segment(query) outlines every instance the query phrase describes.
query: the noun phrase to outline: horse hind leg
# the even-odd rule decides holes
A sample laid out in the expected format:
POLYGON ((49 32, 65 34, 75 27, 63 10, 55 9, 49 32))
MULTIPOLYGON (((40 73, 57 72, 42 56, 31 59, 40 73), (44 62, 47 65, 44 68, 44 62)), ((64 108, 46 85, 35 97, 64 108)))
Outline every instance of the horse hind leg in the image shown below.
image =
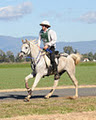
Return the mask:
POLYGON ((73 83, 75 87, 75 96, 72 97, 72 99, 78 98, 78 82, 75 76, 75 73, 71 72, 67 72, 73 83))
POLYGON ((57 86, 59 81, 59 79, 55 80, 54 79, 54 84, 52 89, 51 90, 45 97, 45 99, 47 99, 51 97, 57 86))

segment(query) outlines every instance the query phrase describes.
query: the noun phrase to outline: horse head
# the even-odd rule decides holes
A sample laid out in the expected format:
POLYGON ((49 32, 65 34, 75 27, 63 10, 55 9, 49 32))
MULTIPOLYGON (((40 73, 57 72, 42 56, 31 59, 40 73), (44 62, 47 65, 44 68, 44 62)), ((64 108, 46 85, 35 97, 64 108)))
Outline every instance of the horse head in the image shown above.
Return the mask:
MULTIPOLYGON (((38 51, 39 47, 38 47, 37 43, 38 45, 38 41, 34 40, 27 41, 29 40, 25 39, 25 42, 23 39, 22 42, 23 44, 21 48, 21 52, 19 53, 19 57, 22 58, 27 56, 31 54, 31 57, 33 52, 35 55, 39 52, 38 51)), ((34 57, 34 56, 33 55, 33 57, 34 57)))
POLYGON ((26 38, 25 42, 23 39, 22 42, 23 44, 21 48, 21 52, 19 53, 19 57, 22 58, 29 55, 31 51, 30 48, 30 40, 29 42, 26 38))

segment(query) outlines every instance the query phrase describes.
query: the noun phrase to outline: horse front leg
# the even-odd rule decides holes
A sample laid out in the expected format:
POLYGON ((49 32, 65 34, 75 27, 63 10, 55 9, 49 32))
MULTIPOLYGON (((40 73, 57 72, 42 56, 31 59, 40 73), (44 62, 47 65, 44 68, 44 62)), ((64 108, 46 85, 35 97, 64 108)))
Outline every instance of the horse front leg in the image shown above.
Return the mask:
POLYGON ((43 75, 38 73, 37 75, 36 73, 36 77, 35 80, 31 89, 29 89, 28 94, 28 95, 25 99, 24 101, 26 102, 29 101, 32 95, 32 93, 40 80, 43 75))
POLYGON ((37 75, 33 72, 31 73, 27 76, 25 78, 25 88, 27 89, 28 95, 32 93, 29 92, 31 92, 31 88, 30 90, 28 83, 28 80, 35 77, 37 75))
POLYGON ((52 89, 51 90, 45 97, 45 99, 47 99, 51 97, 57 86, 59 81, 59 79, 55 80, 54 79, 54 84, 52 89))
POLYGON ((36 75, 37 74, 33 71, 32 73, 25 77, 25 86, 27 90, 28 91, 29 91, 28 80, 35 77, 36 75))
POLYGON ((29 89, 28 82, 28 80, 34 77, 33 73, 29 74, 29 75, 25 77, 25 86, 27 90, 29 89))

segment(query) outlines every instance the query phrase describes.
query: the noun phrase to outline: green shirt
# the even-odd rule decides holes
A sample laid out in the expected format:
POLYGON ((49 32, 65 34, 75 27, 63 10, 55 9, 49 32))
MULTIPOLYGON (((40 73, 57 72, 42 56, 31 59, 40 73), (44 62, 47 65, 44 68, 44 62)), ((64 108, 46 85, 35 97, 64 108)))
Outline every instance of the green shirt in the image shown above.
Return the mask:
POLYGON ((42 29, 40 33, 41 38, 43 41, 43 42, 47 43, 45 42, 49 42, 48 35, 48 33, 50 29, 48 29, 45 33, 42 29))

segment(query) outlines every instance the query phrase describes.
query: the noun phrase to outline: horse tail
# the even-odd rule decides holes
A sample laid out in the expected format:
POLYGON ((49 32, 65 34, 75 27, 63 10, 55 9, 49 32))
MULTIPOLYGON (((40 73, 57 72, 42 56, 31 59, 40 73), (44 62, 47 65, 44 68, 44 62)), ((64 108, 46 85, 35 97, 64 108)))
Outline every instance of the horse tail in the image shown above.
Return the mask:
POLYGON ((79 64, 80 61, 82 56, 78 53, 76 54, 73 53, 69 55, 73 58, 73 59, 75 63, 75 65, 79 64))

